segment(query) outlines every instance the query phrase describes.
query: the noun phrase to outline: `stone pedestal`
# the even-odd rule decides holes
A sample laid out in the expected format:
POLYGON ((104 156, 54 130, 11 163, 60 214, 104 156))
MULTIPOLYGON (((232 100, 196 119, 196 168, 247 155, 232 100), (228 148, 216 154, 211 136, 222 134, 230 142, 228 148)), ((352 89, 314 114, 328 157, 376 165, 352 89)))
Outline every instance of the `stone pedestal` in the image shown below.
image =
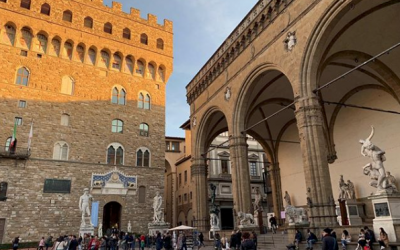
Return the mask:
POLYGON ((239 225, 238 228, 243 232, 247 231, 248 232, 257 231, 259 228, 259 226, 254 224, 255 225, 251 225, 252 224, 248 225, 239 225))
POLYGON ((162 235, 167 232, 170 227, 170 224, 165 222, 153 222, 148 224, 149 234, 150 236, 156 235, 156 233, 157 231, 161 233, 162 235))
POLYGON ((364 203, 358 202, 355 200, 346 200, 346 201, 339 202, 340 206, 336 206, 336 212, 338 216, 337 219, 340 226, 350 225, 352 226, 363 225, 362 218, 365 217, 363 210, 364 203))
POLYGON ((88 224, 86 225, 81 225, 80 229, 79 230, 79 236, 82 236, 83 239, 84 235, 85 234, 95 235, 94 232, 94 227, 92 225, 88 224))
POLYGON ((379 228, 382 227, 387 233, 390 241, 394 242, 400 240, 399 235, 396 234, 396 230, 400 225, 400 196, 399 192, 394 194, 383 194, 370 196, 369 198, 372 202, 374 210, 375 218, 373 222, 374 231, 377 237, 379 237, 379 228))

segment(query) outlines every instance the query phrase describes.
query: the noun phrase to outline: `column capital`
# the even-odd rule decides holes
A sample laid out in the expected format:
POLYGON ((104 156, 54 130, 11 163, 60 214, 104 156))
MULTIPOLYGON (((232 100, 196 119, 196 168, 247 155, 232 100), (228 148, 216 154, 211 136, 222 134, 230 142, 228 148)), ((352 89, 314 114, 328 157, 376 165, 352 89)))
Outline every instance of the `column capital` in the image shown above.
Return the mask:
POLYGON ((205 164, 193 164, 191 167, 191 175, 194 176, 205 176, 206 174, 206 168, 205 164))
POLYGON ((247 136, 244 134, 242 134, 238 136, 232 135, 234 136, 230 136, 229 147, 238 147, 243 146, 248 147, 247 142, 247 136))
POLYGON ((304 127, 315 126, 324 126, 324 118, 321 105, 318 97, 314 96, 316 97, 311 97, 297 98, 295 102, 296 109, 295 111, 295 115, 297 122, 299 130, 300 129, 304 127))

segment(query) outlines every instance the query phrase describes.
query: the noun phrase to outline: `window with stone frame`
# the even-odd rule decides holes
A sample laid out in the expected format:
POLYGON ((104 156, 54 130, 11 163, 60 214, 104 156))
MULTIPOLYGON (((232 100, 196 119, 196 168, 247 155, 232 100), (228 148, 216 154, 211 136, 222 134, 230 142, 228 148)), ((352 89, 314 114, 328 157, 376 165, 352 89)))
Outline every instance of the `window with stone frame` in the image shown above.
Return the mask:
POLYGON ((156 78, 156 75, 155 68, 153 64, 149 63, 148 66, 148 77, 149 77, 153 80, 157 79, 156 78))
POLYGON ((49 4, 45 3, 41 6, 41 10, 40 13, 48 16, 50 15, 50 12, 51 8, 49 4))
POLYGON ((47 49, 47 46, 48 40, 46 36, 47 35, 42 34, 38 34, 37 37, 37 39, 36 50, 41 53, 46 53, 47 49))
POLYGON ((165 80, 165 72, 164 68, 160 66, 158 69, 159 80, 160 79, 163 83, 165 80))
POLYGON ((160 38, 158 39, 157 40, 157 49, 159 49, 163 50, 164 48, 164 41, 160 38))
POLYGON ((76 47, 75 56, 75 60, 76 60, 82 63, 84 62, 84 58, 85 48, 84 49, 83 45, 79 45, 76 47))
POLYGON ((170 146, 171 148, 170 144, 171 142, 170 141, 166 141, 166 151, 170 151, 170 146))
POLYGON ((30 10, 31 4, 31 0, 21 0, 20 7, 23 8, 30 10))
POLYGON ((73 78, 69 76, 65 76, 62 78, 61 89, 61 93, 64 94, 69 95, 73 95, 74 91, 74 85, 75 83, 73 78))
POLYGON ((23 27, 21 30, 21 36, 19 40, 19 43, 22 49, 29 50, 31 49, 31 46, 33 37, 32 30, 28 27, 23 27))
POLYGON ((110 34, 112 34, 112 24, 108 22, 104 24, 104 32, 110 34))
POLYGON ((132 74, 133 74, 133 70, 134 66, 132 57, 131 56, 127 56, 125 60, 125 72, 132 74))
POLYGON ((178 152, 180 151, 180 142, 172 141, 171 144, 171 151, 178 152))
POLYGON ((126 91, 124 89, 118 90, 117 86, 116 88, 115 86, 112 91, 112 98, 111 103, 121 105, 125 105, 126 103, 126 91))
POLYGON ((192 192, 190 192, 190 200, 192 200, 193 199, 192 192))
POLYGON ((62 141, 58 142, 56 142, 53 149, 53 159, 58 160, 68 160, 69 151, 69 147, 67 143, 62 141))
POLYGON ((28 103, 24 100, 19 100, 18 103, 18 108, 26 108, 27 104, 28 103))
POLYGON ((107 150, 107 164, 112 165, 123 165, 124 163, 124 150, 121 145, 117 143, 114 143, 110 145, 107 150))
POLYGON ((50 50, 50 55, 56 56, 59 57, 60 53, 61 42, 58 39, 54 38, 53 40, 52 38, 50 50))
POLYGON ((29 85, 29 78, 30 74, 26 67, 22 67, 18 69, 17 73, 16 82, 14 82, 18 85, 27 86, 29 85))
POLYGON ((250 168, 250 176, 259 176, 257 168, 257 162, 255 161, 251 161, 249 162, 250 168))
POLYGON ((141 93, 139 93, 138 103, 138 107, 139 109, 143 109, 144 105, 144 95, 141 93))
POLYGON ((183 174, 179 173, 179 186, 183 185, 182 184, 182 175, 183 174))
POLYGON ((150 151, 146 148, 141 148, 139 149, 138 149, 136 154, 137 162, 137 166, 142 167, 150 167, 150 156, 151 158, 150 151))
POLYGON ((140 126, 140 136, 148 137, 149 135, 149 125, 145 123, 141 123, 140 126))
POLYGON ((130 41, 131 37, 131 32, 129 28, 125 28, 124 30, 123 28, 123 38, 125 39, 129 39, 130 41))
POLYGON ((67 10, 63 12, 63 16, 62 20, 68 22, 72 22, 73 15, 71 11, 69 10, 67 10))
POLYGON ((184 172, 184 179, 185 185, 187 183, 188 179, 188 174, 186 170, 184 172))
POLYGON ((90 62, 88 63, 94 66, 96 63, 96 54, 97 54, 95 49, 91 48, 88 51, 88 59, 90 59, 86 61, 90 62))
POLYGON ((220 160, 221 166, 221 173, 224 174, 229 174, 229 160, 227 159, 222 159, 220 160))
POLYGON ((9 24, 6 24, 4 27, 5 32, 2 40, 5 44, 13 46, 15 42, 16 33, 16 29, 13 25, 9 24))
POLYGON ((151 99, 149 94, 146 94, 145 96, 144 103, 144 107, 142 107, 146 110, 150 110, 151 104, 151 99))
POLYGON ((145 203, 146 191, 146 187, 142 186, 140 186, 139 189, 139 201, 137 202, 141 203, 145 203))
POLYGON ((112 68, 119 71, 121 70, 121 64, 122 60, 120 55, 118 53, 114 53, 113 57, 112 68))
POLYGON ((63 55, 62 53, 63 58, 66 58, 70 60, 72 59, 73 51, 73 44, 70 42, 65 42, 64 44, 63 53, 63 55))
POLYGON ((84 22, 84 27, 89 28, 93 28, 93 20, 92 18, 88 16, 89 17, 85 17, 84 22))
POLYGON ((144 64, 140 59, 139 61, 138 59, 137 64, 136 74, 138 74, 142 76, 144 76, 145 68, 144 64))
POLYGON ((178 199, 179 203, 182 203, 182 198, 180 194, 178 199))
POLYGON ((22 118, 23 117, 15 117, 15 121, 14 121, 17 126, 21 126, 23 121, 22 118))
POLYGON ((0 201, 5 201, 7 199, 7 195, 8 183, 6 182, 0 182, 0 201))
POLYGON ((185 193, 184 196, 184 202, 187 202, 187 193, 185 193))
POLYGON ((124 123, 123 121, 118 119, 114 119, 112 122, 112 132, 115 133, 123 133, 123 129, 124 123))
POLYGON ((8 3, 7 2, 7 0, 0 0, 0 2, 8 3))
POLYGON ((144 33, 142 34, 141 34, 140 38, 140 42, 145 45, 148 45, 148 36, 144 33))
POLYGON ((65 113, 61 115, 61 125, 64 126, 69 126, 70 120, 70 116, 67 114, 65 113))

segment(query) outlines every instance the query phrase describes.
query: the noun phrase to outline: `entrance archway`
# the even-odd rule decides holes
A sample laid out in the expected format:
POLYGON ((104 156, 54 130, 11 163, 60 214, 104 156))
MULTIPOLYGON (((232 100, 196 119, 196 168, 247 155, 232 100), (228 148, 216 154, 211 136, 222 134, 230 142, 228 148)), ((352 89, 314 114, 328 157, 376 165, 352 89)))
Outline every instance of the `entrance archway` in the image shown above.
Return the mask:
POLYGON ((109 202, 104 206, 103 215, 103 229, 107 230, 110 229, 117 224, 119 229, 121 225, 121 221, 122 207, 118 202, 109 202))

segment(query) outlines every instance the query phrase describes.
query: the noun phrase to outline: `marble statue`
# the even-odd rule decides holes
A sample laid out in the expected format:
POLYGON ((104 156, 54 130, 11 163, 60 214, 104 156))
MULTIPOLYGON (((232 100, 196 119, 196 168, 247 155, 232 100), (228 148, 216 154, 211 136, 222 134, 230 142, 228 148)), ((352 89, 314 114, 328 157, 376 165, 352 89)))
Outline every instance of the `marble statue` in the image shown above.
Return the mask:
POLYGON ((284 199, 286 202, 286 206, 291 206, 292 205, 291 200, 291 198, 287 191, 285 191, 285 194, 284 199))
POLYGON ((346 195, 347 199, 354 200, 356 199, 355 194, 355 187, 353 183, 349 180, 348 180, 346 185, 347 187, 346 191, 346 195))
POLYGON ((308 223, 308 219, 307 212, 304 208, 297 208, 291 205, 288 205, 285 209, 286 218, 287 218, 289 225, 300 224, 306 224, 308 223))
POLYGON ((153 199, 153 211, 154 213, 153 218, 153 222, 163 222, 162 214, 163 214, 161 207, 162 207, 162 198, 159 192, 157 190, 156 195, 153 199))
MULTIPOLYGON (((90 202, 93 198, 92 195, 89 194, 89 189, 87 188, 84 189, 84 194, 80 197, 79 202, 79 208, 81 212, 82 220, 81 222, 82 226, 86 226, 85 217, 86 214, 89 218, 90 216, 90 202)), ((90 218, 90 225, 93 226, 93 225, 90 218)))
POLYGON ((261 201, 262 199, 261 192, 260 194, 259 188, 256 188, 255 191, 255 200, 253 204, 254 210, 255 211, 262 211, 261 201))
POLYGON ((378 189, 376 193, 377 194, 384 192, 388 192, 390 193, 397 192, 397 186, 396 188, 389 184, 389 181, 387 177, 383 162, 386 161, 385 152, 371 142, 374 135, 375 131, 373 126, 371 126, 372 130, 371 133, 367 139, 358 141, 362 144, 361 149, 361 153, 364 157, 368 157, 371 159, 371 163, 366 164, 363 168, 363 174, 370 176, 371 180, 370 185, 378 189))
POLYGON ((311 189, 309 188, 307 188, 306 199, 307 199, 307 203, 308 207, 312 207, 313 205, 313 203, 311 197, 311 189))
POLYGON ((211 199, 211 205, 214 206, 215 206, 216 190, 217 187, 215 187, 217 186, 211 183, 210 186, 211 192, 212 190, 211 199))
POLYGON ((346 196, 347 194, 346 192, 347 186, 344 180, 343 175, 340 175, 339 184, 339 200, 346 200, 346 196))
POLYGON ((251 226, 255 224, 254 218, 252 214, 247 214, 242 212, 238 212, 238 217, 240 221, 240 225, 243 226, 251 226))
POLYGON ((210 221, 211 229, 219 229, 219 224, 220 224, 218 215, 214 213, 211 213, 210 216, 210 221))
POLYGON ((103 227, 102 223, 100 223, 98 229, 98 237, 101 238, 103 237, 103 227))
POLYGON ((387 171, 386 174, 386 178, 389 186, 391 186, 395 192, 398 192, 397 185, 397 181, 393 175, 392 176, 390 171, 387 171))
POLYGON ((127 231, 129 233, 133 232, 132 231, 131 221, 128 222, 127 231))
POLYGON ((295 45, 297 44, 296 31, 292 32, 288 32, 286 39, 284 41, 285 50, 288 51, 292 51, 295 45))

